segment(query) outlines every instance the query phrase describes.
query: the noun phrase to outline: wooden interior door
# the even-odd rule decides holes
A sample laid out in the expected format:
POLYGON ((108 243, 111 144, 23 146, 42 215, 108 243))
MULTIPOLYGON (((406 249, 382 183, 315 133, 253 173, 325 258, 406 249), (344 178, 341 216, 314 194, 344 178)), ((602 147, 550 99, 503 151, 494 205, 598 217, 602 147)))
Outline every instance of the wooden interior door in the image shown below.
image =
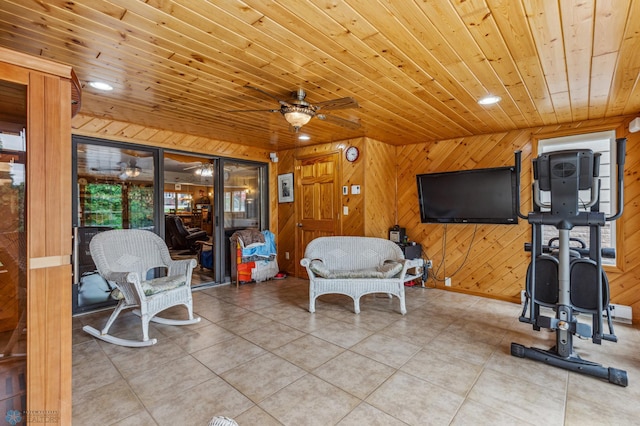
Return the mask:
POLYGON ((338 152, 324 155, 297 159, 296 164, 297 174, 296 178, 297 216, 296 221, 297 225, 296 240, 296 276, 306 276, 306 271, 299 264, 299 260, 303 257, 307 244, 312 240, 321 236, 332 236, 340 233, 340 225, 339 158, 338 152))

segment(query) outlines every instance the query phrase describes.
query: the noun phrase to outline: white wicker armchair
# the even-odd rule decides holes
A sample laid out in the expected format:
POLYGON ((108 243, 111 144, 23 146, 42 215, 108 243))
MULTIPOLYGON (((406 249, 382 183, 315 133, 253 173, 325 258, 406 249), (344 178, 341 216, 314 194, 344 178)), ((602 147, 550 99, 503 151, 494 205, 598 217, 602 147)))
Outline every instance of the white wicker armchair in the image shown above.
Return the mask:
POLYGON ((87 325, 82 329, 93 336, 113 344, 134 347, 148 346, 157 343, 156 339, 149 339, 148 330, 150 321, 171 325, 184 325, 198 323, 201 319, 193 316, 191 285, 192 270, 197 264, 196 259, 172 260, 165 242, 151 231, 126 229, 106 231, 95 236, 90 242, 90 252, 100 275, 116 287, 112 296, 120 301, 102 330, 87 325), (130 340, 119 338, 109 334, 109 329, 123 309, 137 308, 134 313, 141 317, 143 335, 141 340, 130 340), (179 320, 162 318, 155 316, 165 309, 177 305, 184 305, 188 312, 188 320, 179 320), (166 276, 155 278, 146 278, 150 270, 158 271, 157 267, 166 271, 166 276))

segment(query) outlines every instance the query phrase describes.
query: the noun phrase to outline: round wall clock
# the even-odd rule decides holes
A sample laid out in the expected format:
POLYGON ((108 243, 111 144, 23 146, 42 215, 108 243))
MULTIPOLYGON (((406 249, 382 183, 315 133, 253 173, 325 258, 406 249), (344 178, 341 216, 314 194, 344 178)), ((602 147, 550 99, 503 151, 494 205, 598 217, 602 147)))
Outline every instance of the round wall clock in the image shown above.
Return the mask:
POLYGON ((357 147, 353 146, 350 146, 345 152, 345 156, 348 162, 354 162, 358 159, 359 155, 359 151, 357 147))

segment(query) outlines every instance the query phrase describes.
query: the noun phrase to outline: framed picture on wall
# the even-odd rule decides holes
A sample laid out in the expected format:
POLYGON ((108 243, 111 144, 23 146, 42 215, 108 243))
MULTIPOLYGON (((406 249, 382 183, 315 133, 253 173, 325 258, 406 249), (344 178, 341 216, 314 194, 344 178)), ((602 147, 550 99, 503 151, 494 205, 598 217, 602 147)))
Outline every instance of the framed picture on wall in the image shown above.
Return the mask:
POLYGON ((286 173, 278 176, 278 203, 289 203, 294 201, 293 175, 293 173, 286 173))

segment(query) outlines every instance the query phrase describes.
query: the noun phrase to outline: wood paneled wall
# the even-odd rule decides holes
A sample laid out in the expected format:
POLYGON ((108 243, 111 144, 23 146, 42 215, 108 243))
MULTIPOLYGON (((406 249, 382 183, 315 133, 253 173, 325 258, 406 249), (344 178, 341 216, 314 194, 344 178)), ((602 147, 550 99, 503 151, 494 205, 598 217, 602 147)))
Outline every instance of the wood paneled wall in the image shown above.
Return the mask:
MULTIPOLYGON (((361 185, 361 195, 346 195, 341 195, 341 208, 347 206, 349 214, 345 216, 340 210, 340 235, 363 235, 364 231, 365 197, 365 176, 366 138, 361 138, 347 140, 281 151, 278 154, 280 159, 277 164, 278 174, 294 172, 296 158, 327 154, 335 151, 340 151, 340 186, 361 185), (350 163, 344 159, 344 150, 350 146, 357 146, 361 152, 360 157, 355 163, 350 163)), ((278 248, 279 256, 278 261, 281 270, 285 270, 291 274, 297 274, 299 261, 296 257, 296 229, 295 224, 296 218, 295 203, 277 204, 279 220, 278 228, 278 248), (285 259, 284 252, 290 252, 290 259, 285 259)))
POLYGON ((515 302, 520 301, 520 292, 524 287, 526 270, 531 258, 523 249, 524 242, 530 241, 530 226, 522 219, 518 225, 474 225, 466 224, 444 225, 420 223, 420 219, 415 176, 421 173, 514 165, 514 150, 522 150, 521 197, 521 210, 526 214, 532 207, 530 194, 531 182, 532 139, 540 135, 579 133, 607 128, 616 129, 617 137, 627 137, 627 159, 625 167, 625 211, 617 226, 622 227, 620 247, 624 261, 620 268, 607 268, 613 303, 633 306, 634 324, 640 320, 640 222, 638 213, 640 209, 640 177, 637 171, 640 167, 640 134, 628 133, 628 124, 632 117, 575 123, 568 125, 543 127, 397 147, 398 187, 398 223, 406 229, 410 238, 422 244, 429 258, 433 260, 437 287, 444 288, 444 276, 452 277, 452 286, 446 289, 515 302))
POLYGON ((27 85, 27 164, 26 168, 27 208, 26 232, 27 236, 27 375, 26 380, 28 413, 46 415, 48 424, 71 424, 71 365, 71 204, 71 152, 72 70, 68 67, 0 48, 0 79, 27 85))
POLYGON ((365 173, 364 198, 365 202, 364 213, 364 236, 388 238, 388 229, 397 223, 396 212, 397 204, 396 147, 372 139, 366 138, 364 162, 365 166, 365 173))
MULTIPOLYGON (((295 229, 295 203, 277 203, 277 174, 293 172, 296 157, 340 151, 353 144, 359 148, 362 156, 354 163, 348 163, 341 154, 341 185, 361 184, 361 195, 342 196, 342 205, 349 207, 349 215, 341 218, 341 234, 346 235, 365 235, 386 238, 389 227, 396 223, 406 228, 409 238, 422 244, 426 255, 433 260, 437 279, 452 275, 452 286, 446 289, 519 303, 530 256, 522 250, 524 243, 530 240, 530 227, 524 220, 515 226, 481 225, 448 225, 429 225, 420 223, 415 176, 420 173, 513 165, 515 150, 522 150, 521 205, 524 213, 531 209, 531 181, 532 139, 542 135, 563 134, 616 128, 619 137, 628 137, 625 183, 625 213, 619 223, 623 264, 618 269, 608 270, 613 303, 633 306, 634 322, 640 321, 640 284, 635 284, 640 274, 640 227, 637 213, 640 208, 640 151, 635 148, 640 142, 640 134, 628 133, 628 122, 634 117, 620 117, 565 125, 542 127, 396 147, 370 138, 360 138, 287 150, 278 152, 279 163, 270 163, 269 171, 270 177, 271 228, 277 236, 280 269, 293 274, 297 269, 295 229)), ((270 152, 242 145, 79 115, 73 121, 74 133, 90 136, 195 152, 201 152, 267 162, 270 152)), ((444 281, 436 281, 435 286, 444 288, 444 281)))

